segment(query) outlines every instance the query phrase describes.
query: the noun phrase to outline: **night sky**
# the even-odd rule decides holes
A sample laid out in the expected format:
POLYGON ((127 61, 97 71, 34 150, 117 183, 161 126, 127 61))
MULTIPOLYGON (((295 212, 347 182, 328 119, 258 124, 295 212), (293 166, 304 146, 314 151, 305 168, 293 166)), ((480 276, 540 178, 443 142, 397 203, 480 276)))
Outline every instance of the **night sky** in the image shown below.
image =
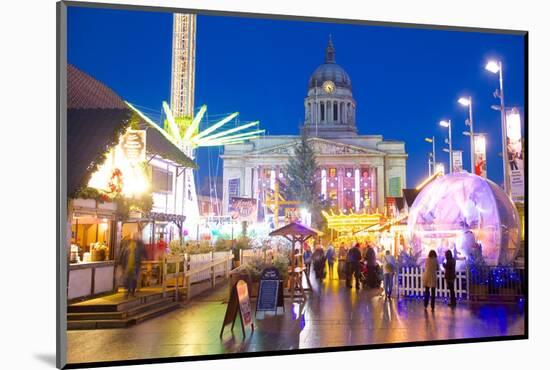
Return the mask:
MULTIPOLYGON (((461 95, 472 95, 475 132, 488 133, 487 148, 488 177, 498 184, 502 184, 502 161, 500 157, 500 114, 489 107, 499 102, 491 95, 498 86, 498 76, 486 71, 483 67, 489 58, 501 59, 504 67, 504 88, 506 105, 524 108, 524 40, 522 36, 468 32, 424 30, 375 26, 332 24, 312 22, 255 19, 198 15, 195 106, 208 105, 208 119, 211 124, 222 114, 239 111, 241 123, 258 119, 268 134, 298 134, 298 128, 304 118, 304 99, 307 93, 308 79, 318 65, 324 62, 324 50, 331 33, 336 51, 336 60, 350 75, 357 107, 357 125, 360 134, 381 134, 386 139, 404 141, 409 157, 407 164, 407 187, 414 187, 428 174, 427 162, 431 144, 424 142, 424 137, 436 136, 438 162, 444 162, 448 171, 448 154, 442 151, 448 130, 437 125, 441 119, 451 119, 453 123, 453 149, 463 150, 464 169, 470 170, 469 138, 463 135, 468 110, 456 102, 461 95)), ((168 13, 95 9, 68 7, 68 62, 106 84, 126 100, 137 105, 156 122, 160 120, 162 100, 170 101, 172 15, 168 13)), ((219 149, 200 149, 198 156, 201 178, 222 169, 221 160, 216 160, 219 149)))

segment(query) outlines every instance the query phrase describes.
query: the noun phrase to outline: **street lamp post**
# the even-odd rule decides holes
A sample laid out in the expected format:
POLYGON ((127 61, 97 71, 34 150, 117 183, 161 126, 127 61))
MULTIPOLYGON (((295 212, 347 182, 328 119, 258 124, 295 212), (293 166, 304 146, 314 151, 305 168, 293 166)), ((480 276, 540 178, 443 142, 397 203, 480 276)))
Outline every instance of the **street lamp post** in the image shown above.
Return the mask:
POLYGON ((469 110, 469 117, 466 124, 470 127, 469 133, 470 139, 470 154, 471 170, 472 175, 475 173, 474 152, 474 128, 472 108, 472 100, 471 96, 466 98, 462 97, 457 101, 464 106, 468 106, 469 110))
POLYGON ((449 148, 448 147, 449 155, 449 173, 452 173, 453 166, 452 159, 452 124, 450 119, 448 120, 443 120, 439 122, 440 126, 448 128, 448 140, 447 140, 449 148))
POLYGON ((431 177, 431 175, 436 173, 436 161, 435 142, 435 136, 432 136, 432 138, 425 138, 424 140, 427 142, 432 144, 431 163, 431 165, 429 174, 431 177))
POLYGON ((501 125, 502 137, 502 150, 504 185, 504 189, 506 193, 510 196, 509 172, 508 168, 507 157, 507 130, 506 123, 504 98, 503 85, 503 69, 501 61, 497 61, 491 60, 486 65, 485 69, 493 73, 499 73, 499 89, 495 90, 494 96, 500 98, 501 125))

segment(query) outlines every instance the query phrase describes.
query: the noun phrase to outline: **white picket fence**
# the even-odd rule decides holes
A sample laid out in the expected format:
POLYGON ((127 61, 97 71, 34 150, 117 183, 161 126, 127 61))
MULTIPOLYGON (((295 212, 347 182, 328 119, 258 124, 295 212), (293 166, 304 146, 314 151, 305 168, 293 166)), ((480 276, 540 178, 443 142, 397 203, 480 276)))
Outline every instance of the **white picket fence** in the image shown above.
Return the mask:
MULTIPOLYGON (((222 265, 218 265, 214 267, 214 271, 216 275, 216 277, 224 275, 226 271, 231 271, 233 263, 233 259, 228 259, 226 266, 222 265)), ((213 258, 212 260, 214 261, 227 258, 233 255, 231 251, 219 251, 217 252, 213 252, 213 258)))
MULTIPOLYGON (((189 270, 193 270, 194 269, 199 268, 211 262, 212 262, 213 258, 212 253, 205 253, 203 254, 195 254, 187 255, 189 270)), ((205 270, 190 277, 192 283, 210 279, 210 271, 205 270)))
MULTIPOLYGON (((408 267, 406 268, 401 268, 398 274, 397 278, 399 282, 398 287, 399 294, 403 296, 423 296, 425 289, 422 282, 422 276, 425 268, 415 267, 408 267)), ((462 299, 468 299, 469 297, 468 286, 468 273, 464 270, 456 271, 455 287, 456 297, 462 299)), ((444 271, 439 270, 437 274, 436 297, 443 298, 449 297, 449 293, 444 276, 444 271)))

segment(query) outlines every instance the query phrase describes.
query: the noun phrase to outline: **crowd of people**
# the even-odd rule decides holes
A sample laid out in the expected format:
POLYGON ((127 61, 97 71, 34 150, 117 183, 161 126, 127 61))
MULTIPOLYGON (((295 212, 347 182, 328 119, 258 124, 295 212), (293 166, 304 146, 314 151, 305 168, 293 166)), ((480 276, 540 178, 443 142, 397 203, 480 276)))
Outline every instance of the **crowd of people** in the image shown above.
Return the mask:
POLYGON ((308 245, 305 246, 304 255, 304 263, 306 268, 306 272, 309 276, 312 267, 316 278, 321 281, 325 279, 328 271, 328 276, 329 280, 334 280, 337 273, 338 278, 346 281, 346 286, 351 289, 354 284, 356 289, 367 288, 379 288, 383 279, 385 281, 384 285, 387 297, 391 297, 393 279, 396 268, 396 262, 394 257, 387 251, 383 256, 380 265, 377 255, 378 248, 367 244, 356 243, 348 247, 342 242, 337 251, 331 242, 326 249, 319 243, 315 243, 313 248, 308 245), (337 261, 338 268, 335 275, 334 265, 337 261))
MULTIPOLYGON (((322 282, 326 277, 328 269, 328 280, 335 280, 334 265, 337 261, 337 272, 338 278, 346 281, 346 287, 350 289, 354 286, 356 290, 365 289, 377 289, 383 284, 385 299, 391 299, 397 264, 394 256, 387 250, 379 252, 380 248, 369 244, 355 243, 349 248, 342 242, 337 253, 332 243, 325 249, 319 241, 312 248, 305 244, 303 257, 307 275, 310 276, 312 266, 315 278, 322 282)), ((126 296, 135 295, 141 262, 145 253, 145 248, 138 232, 130 238, 123 238, 118 261, 123 270, 126 296)), ((424 289, 424 306, 427 310, 428 304, 433 311, 435 307, 435 292, 437 284, 437 273, 440 268, 436 251, 431 249, 426 259, 422 281, 424 289)), ((444 272, 444 277, 449 294, 449 307, 456 307, 456 295, 454 287, 456 276, 456 260, 451 250, 445 250, 445 261, 442 265, 444 272)))
MULTIPOLYGON (((310 275, 312 268, 315 278, 322 282, 326 278, 327 272, 329 280, 335 280, 334 265, 337 261, 337 271, 338 279, 346 280, 346 285, 350 290, 354 285, 356 290, 380 288, 383 283, 385 299, 391 299, 397 266, 397 261, 389 250, 381 250, 375 245, 356 243, 348 247, 342 242, 337 251, 331 242, 326 249, 318 241, 313 247, 306 245, 304 249, 304 262, 306 269, 306 274, 310 275)), ((437 284, 437 273, 440 268, 436 251, 431 250, 426 258, 424 272, 422 278, 422 283, 424 287, 424 308, 430 306, 433 311, 435 307, 435 291, 437 284)), ((456 260, 451 250, 446 250, 445 255, 445 261, 442 265, 446 284, 449 294, 449 307, 456 307, 456 295, 454 287, 456 276, 456 260)))

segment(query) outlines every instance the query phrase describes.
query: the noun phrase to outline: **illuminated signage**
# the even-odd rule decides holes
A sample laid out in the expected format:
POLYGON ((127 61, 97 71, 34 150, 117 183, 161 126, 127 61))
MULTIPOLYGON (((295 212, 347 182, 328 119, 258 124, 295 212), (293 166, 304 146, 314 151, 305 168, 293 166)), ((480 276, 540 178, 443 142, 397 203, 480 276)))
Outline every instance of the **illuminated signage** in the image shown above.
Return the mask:
POLYGON ((521 116, 519 110, 516 108, 511 108, 506 111, 507 143, 508 174, 511 193, 513 199, 524 198, 524 167, 522 141, 521 126, 521 116))
POLYGON ((475 174, 482 177, 487 178, 486 148, 486 140, 485 135, 481 134, 474 134, 474 158, 475 174))

